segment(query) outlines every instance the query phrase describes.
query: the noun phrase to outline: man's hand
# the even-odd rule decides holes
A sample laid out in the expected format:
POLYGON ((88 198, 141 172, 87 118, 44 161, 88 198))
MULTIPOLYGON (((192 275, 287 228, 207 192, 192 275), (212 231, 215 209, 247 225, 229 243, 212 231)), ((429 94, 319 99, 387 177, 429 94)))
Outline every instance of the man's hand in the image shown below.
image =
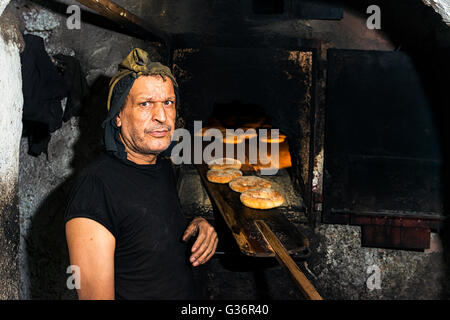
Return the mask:
POLYGON ((198 234, 197 239, 193 245, 191 250, 192 254, 190 260, 194 267, 203 264, 209 260, 213 255, 217 247, 218 239, 217 234, 212 226, 204 218, 198 217, 193 219, 189 226, 187 228, 183 236, 183 241, 187 241, 192 235, 198 234))

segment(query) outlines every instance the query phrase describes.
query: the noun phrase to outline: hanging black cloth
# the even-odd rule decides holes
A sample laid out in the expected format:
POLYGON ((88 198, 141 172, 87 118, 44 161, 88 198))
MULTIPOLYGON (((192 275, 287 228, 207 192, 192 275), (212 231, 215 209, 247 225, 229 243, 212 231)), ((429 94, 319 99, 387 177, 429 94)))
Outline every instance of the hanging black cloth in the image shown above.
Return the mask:
POLYGON ((83 101, 86 97, 88 93, 88 85, 82 70, 80 62, 75 57, 59 54, 52 56, 57 61, 58 67, 62 73, 67 85, 69 86, 69 93, 62 120, 65 122, 74 116, 81 116, 83 101))
POLYGON ((45 49, 43 39, 40 37, 32 35, 24 35, 25 45, 25 50, 21 53, 22 75, 22 87, 24 100, 23 111, 24 135, 28 136, 29 140, 29 154, 37 156, 43 152, 47 154, 47 149, 50 138, 50 134, 60 128, 62 125, 63 112, 61 104, 61 100, 68 95, 69 89, 64 79, 58 72, 58 70, 51 60, 45 49))

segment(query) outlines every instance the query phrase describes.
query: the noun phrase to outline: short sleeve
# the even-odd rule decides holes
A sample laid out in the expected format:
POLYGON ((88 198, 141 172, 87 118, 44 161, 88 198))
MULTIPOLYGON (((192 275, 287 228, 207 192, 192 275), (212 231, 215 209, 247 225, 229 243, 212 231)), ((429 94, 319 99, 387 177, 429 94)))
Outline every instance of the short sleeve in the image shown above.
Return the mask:
POLYGON ((65 223, 74 218, 89 218, 99 223, 109 230, 114 237, 117 238, 117 230, 118 228, 111 195, 108 189, 102 181, 97 176, 90 174, 78 178, 70 193, 67 207, 64 216, 65 223))

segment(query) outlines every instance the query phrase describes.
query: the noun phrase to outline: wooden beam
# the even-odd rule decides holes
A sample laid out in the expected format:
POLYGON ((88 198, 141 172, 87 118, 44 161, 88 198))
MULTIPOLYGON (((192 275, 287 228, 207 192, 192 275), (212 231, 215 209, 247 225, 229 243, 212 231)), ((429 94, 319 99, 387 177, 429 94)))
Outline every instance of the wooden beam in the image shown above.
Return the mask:
POLYGON ((140 18, 124 8, 109 0, 77 0, 78 2, 95 11, 99 14, 125 27, 131 31, 136 32, 147 38, 155 37, 164 41, 165 45, 170 48, 171 35, 160 30, 155 26, 148 22, 140 18))
POLYGON ((286 267, 290 273, 293 279, 300 289, 306 298, 310 300, 323 300, 323 299, 290 256, 287 251, 276 236, 263 220, 256 220, 255 223, 266 240, 273 250, 277 259, 280 263, 282 265, 286 267))

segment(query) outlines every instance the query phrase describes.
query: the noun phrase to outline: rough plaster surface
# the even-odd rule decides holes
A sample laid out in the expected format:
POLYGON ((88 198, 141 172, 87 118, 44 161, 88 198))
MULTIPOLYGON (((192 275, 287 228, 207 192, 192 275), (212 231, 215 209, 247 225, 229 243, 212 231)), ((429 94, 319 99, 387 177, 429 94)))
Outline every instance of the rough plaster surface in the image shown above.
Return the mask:
POLYGON ((337 225, 321 225, 314 239, 317 255, 308 262, 312 274, 307 274, 320 293, 327 299, 440 299, 448 297, 446 282, 447 277, 445 259, 443 252, 419 252, 400 250, 393 250, 361 247, 361 232, 359 226, 337 225), (375 268, 379 268, 379 288, 371 286, 366 283, 374 281, 375 268))
MULTIPOLYGON (((14 26, 9 25, 0 17, 0 71, 0 94, 2 98, 0 110, 0 143, 2 150, 0 157, 0 299, 19 299, 19 270, 17 261, 18 255, 19 238, 18 203, 17 197, 19 162, 19 146, 22 128, 21 116, 23 103, 20 64, 19 48, 17 42, 5 40, 4 34, 15 33, 14 26)), ((1 13, 9 1, 0 1, 0 13, 1 13)))
POLYGON ((450 26, 450 0, 423 0, 425 4, 433 7, 435 11, 439 13, 442 17, 444 22, 448 25, 450 26))
POLYGON ((20 252, 21 286, 20 296, 24 299, 33 298, 48 299, 68 299, 73 298, 75 293, 65 288, 66 274, 66 268, 70 265, 66 249, 62 217, 67 194, 73 172, 71 161, 74 156, 74 145, 79 137, 78 122, 73 118, 52 136, 52 142, 49 146, 49 154, 48 159, 44 154, 37 158, 32 157, 27 154, 28 144, 26 139, 22 139, 20 150, 21 165, 19 178, 21 182, 20 187, 20 198, 19 202, 20 212, 21 234, 20 252))
POLYGON ((1 15, 6 7, 10 1, 11 0, 0 0, 0 15, 1 15))
POLYGON ((60 26, 60 22, 57 16, 56 16, 47 10, 40 10, 33 8, 30 10, 22 13, 23 18, 25 25, 25 33, 30 33, 41 37, 46 41, 51 35, 52 31, 60 26))
MULTIPOLYGON (((0 136, 0 144, 5 151, 0 157, 0 176, 4 183, 9 179, 16 179, 18 172, 18 144, 20 139, 22 127, 21 116, 23 103, 21 78, 19 49, 17 44, 11 41, 6 41, 1 36, 0 45, 0 54, 3 59, 0 59, 0 86, 2 101, 2 108, 0 108, 0 127, 2 130, 0 136)), ((7 29, 13 29, 4 24, 0 24, 0 30, 2 34, 14 33, 14 30, 4 30, 7 29)))

